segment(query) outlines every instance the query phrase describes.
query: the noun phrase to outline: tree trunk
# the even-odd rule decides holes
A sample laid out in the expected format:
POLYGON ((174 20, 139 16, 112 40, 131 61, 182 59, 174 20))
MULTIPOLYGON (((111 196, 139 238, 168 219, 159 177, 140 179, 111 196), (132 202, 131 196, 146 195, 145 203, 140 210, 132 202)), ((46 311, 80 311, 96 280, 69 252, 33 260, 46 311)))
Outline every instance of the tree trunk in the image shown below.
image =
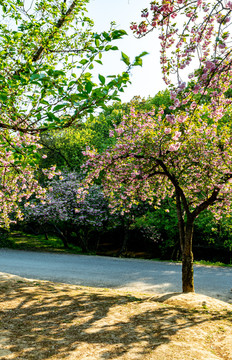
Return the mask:
POLYGON ((178 225, 179 232, 180 246, 182 254, 183 254, 184 250, 185 237, 184 220, 183 218, 184 216, 181 204, 180 194, 176 191, 176 207, 177 211, 178 225))
POLYGON ((180 193, 176 190, 176 204, 178 223, 179 232, 180 244, 182 255, 182 291, 185 293, 194 292, 193 264, 192 242, 193 236, 193 231, 194 217, 188 212, 186 224, 184 218, 184 214, 181 202, 180 193))
POLYGON ((88 228, 85 226, 84 226, 79 233, 80 239, 80 245, 82 249, 82 250, 84 253, 88 253, 89 251, 89 244, 87 243, 89 243, 88 239, 89 241, 89 237, 88 228))
POLYGON ((182 255, 182 289, 183 293, 194 292, 194 288, 193 267, 193 255, 192 250, 193 228, 193 220, 191 219, 192 220, 187 219, 185 230, 185 236, 184 247, 182 255))
POLYGON ((117 253, 116 256, 119 256, 123 254, 126 255, 128 243, 129 235, 129 221, 123 217, 122 216, 122 220, 123 236, 123 241, 121 247, 117 253))
POLYGON ((53 226, 57 232, 58 234, 58 235, 62 241, 64 246, 64 248, 68 249, 69 248, 68 243, 68 241, 63 232, 54 224, 53 225, 53 226))

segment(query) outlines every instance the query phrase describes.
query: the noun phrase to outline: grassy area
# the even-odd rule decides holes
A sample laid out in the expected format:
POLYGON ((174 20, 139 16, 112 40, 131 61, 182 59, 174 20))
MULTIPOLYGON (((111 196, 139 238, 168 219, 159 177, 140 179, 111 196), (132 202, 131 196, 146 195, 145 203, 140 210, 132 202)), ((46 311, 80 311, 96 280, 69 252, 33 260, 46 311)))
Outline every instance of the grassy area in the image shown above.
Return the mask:
POLYGON ((57 236, 51 235, 48 236, 48 239, 46 239, 45 235, 41 234, 40 235, 28 234, 21 232, 17 231, 13 231, 8 234, 0 234, 0 247, 21 250, 45 251, 51 252, 70 253, 78 254, 82 252, 80 248, 71 244, 70 244, 68 249, 64 248, 62 241, 57 236))
MULTIPOLYGON (((220 262, 212 262, 210 261, 201 260, 197 261, 194 261, 194 265, 204 265, 209 266, 226 267, 232 267, 232 264, 227 264, 220 262)), ((165 262, 167 261, 175 263, 181 263, 180 259, 179 261, 173 260, 165 260, 157 258, 156 259, 152 259, 152 261, 160 261, 165 262)))
POLYGON ((232 267, 232 264, 225 264, 221 262, 213 262, 202 260, 198 261, 194 261, 194 264, 199 265, 217 266, 220 267, 232 267))

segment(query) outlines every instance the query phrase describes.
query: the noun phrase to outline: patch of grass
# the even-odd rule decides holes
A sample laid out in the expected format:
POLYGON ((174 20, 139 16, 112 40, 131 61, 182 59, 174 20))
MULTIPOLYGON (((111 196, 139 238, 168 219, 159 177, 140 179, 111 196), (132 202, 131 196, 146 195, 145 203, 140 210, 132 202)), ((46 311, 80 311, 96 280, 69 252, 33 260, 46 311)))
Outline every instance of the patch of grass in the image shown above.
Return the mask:
MULTIPOLYGON (((194 261, 194 265, 204 265, 208 266, 225 267, 232 267, 232 264, 227 264, 220 262, 214 262, 202 260, 198 260, 200 261, 194 261)), ((177 260, 173 260, 165 259, 167 260, 156 258, 154 259, 150 259, 153 261, 167 262, 176 263, 180 263, 182 262, 177 260)))
POLYGON ((232 264, 227 264, 220 262, 214 262, 202 260, 198 261, 194 261, 194 264, 197 265, 206 265, 210 266, 225 267, 232 267, 232 264))
POLYGON ((26 250, 41 251, 56 252, 67 253, 78 254, 82 253, 81 248, 74 245, 70 245, 68 249, 64 248, 62 241, 57 236, 49 235, 47 240, 44 234, 36 235, 28 234, 21 232, 17 231, 13 231, 7 234, 9 235, 4 234, 4 236, 0 236, 0 248, 7 248, 19 250, 26 250))

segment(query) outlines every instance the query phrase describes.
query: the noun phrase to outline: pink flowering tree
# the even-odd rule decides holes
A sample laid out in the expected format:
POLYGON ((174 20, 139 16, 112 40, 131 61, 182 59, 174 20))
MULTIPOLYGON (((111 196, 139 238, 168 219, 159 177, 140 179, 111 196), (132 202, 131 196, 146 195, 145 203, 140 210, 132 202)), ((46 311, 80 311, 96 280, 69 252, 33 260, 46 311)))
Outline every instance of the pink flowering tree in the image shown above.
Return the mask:
MULTIPOLYGON (((155 138, 160 147, 160 153, 155 162, 155 179, 159 171, 175 192, 181 244, 183 256, 183 291, 193 291, 192 260, 191 250, 192 226, 196 217, 202 211, 210 206, 220 215, 220 211, 229 211, 230 199, 231 160, 230 156, 231 126, 227 123, 231 116, 232 61, 231 28, 232 1, 222 0, 208 1, 202 0, 164 0, 150 2, 150 7, 142 11, 142 20, 140 24, 132 23, 131 28, 135 35, 139 38, 153 31, 158 32, 160 41, 160 61, 164 80, 170 90, 173 103, 169 108, 176 112, 165 117, 165 122, 162 113, 154 117, 154 126, 160 129, 155 138), (172 159, 171 163, 164 161, 163 155, 164 143, 168 136, 173 140, 166 147, 168 157, 172 159), (162 126, 157 127, 158 123, 164 126, 162 134, 162 126), (178 168, 180 172, 178 176, 176 172, 178 168), (190 192, 189 181, 192 188, 190 192), (183 218, 183 209, 185 214, 183 218)), ((169 189, 165 182, 159 184, 159 189, 169 189)))
MULTIPOLYGON (((60 129, 79 124, 85 115, 93 112, 98 107, 103 107, 108 100, 116 100, 118 91, 122 91, 129 79, 128 73, 132 65, 126 55, 122 53, 122 59, 126 65, 125 72, 119 75, 106 78, 99 74, 97 81, 93 81, 92 70, 95 64, 102 64, 102 57, 105 52, 118 50, 113 41, 120 39, 127 33, 123 30, 116 29, 112 24, 108 32, 96 33, 92 31, 93 21, 87 17, 85 5, 89 1, 67 0, 40 0, 36 1, 2 0, 0 4, 0 149, 1 164, 0 169, 0 226, 9 226, 12 211, 19 219, 23 216, 17 204, 24 198, 28 199, 32 194, 43 195, 43 191, 38 185, 34 175, 38 165, 39 134, 48 130, 60 129)), ((141 65, 141 60, 139 56, 134 60, 134 65, 141 65)), ((51 168, 50 177, 54 176, 54 167, 51 168)))
MULTIPOLYGON (((21 219, 23 217, 21 209, 18 205, 23 202, 28 200, 32 195, 36 193, 37 198, 43 198, 45 194, 45 190, 40 185, 34 176, 36 156, 39 147, 38 140, 38 136, 27 134, 12 134, 8 129, 0 132, 0 156, 1 160, 0 175, 0 226, 9 227, 10 223, 16 221, 9 215, 14 213, 14 218, 21 219)), ((56 172, 54 167, 51 171, 50 176, 56 172)))
POLYGON ((140 201, 148 201, 155 206, 159 206, 161 200, 168 196, 175 198, 182 256, 182 283, 184 292, 190 292, 194 291, 192 246, 194 222, 198 215, 209 207, 216 217, 220 217, 223 212, 230 211, 232 183, 232 144, 231 129, 224 119, 219 116, 211 122, 210 108, 208 104, 203 104, 196 109, 190 120, 186 111, 179 111, 175 115, 165 114, 163 108, 157 109, 148 113, 136 113, 132 108, 130 116, 124 116, 124 121, 111 132, 111 136, 115 138, 116 143, 103 154, 99 154, 93 150, 87 149, 85 154, 89 157, 84 167, 87 173, 84 189, 97 178, 101 176, 105 194, 109 199, 111 210, 120 209, 122 213, 128 212, 132 206, 140 201))
POLYGON ((24 215, 24 223, 35 223, 41 225, 42 227, 51 226, 55 229, 55 231, 62 240, 65 247, 68 247, 70 240, 70 234, 75 233, 77 238, 75 242, 77 244, 81 247, 83 251, 89 251, 88 244, 89 233, 94 230, 102 228, 109 218, 109 214, 107 202, 100 187, 96 185, 91 187, 88 194, 84 200, 77 202, 76 200, 77 196, 80 191, 80 176, 74 172, 64 172, 59 177, 55 177, 48 182, 48 190, 42 201, 35 199, 25 202, 23 211, 24 215))

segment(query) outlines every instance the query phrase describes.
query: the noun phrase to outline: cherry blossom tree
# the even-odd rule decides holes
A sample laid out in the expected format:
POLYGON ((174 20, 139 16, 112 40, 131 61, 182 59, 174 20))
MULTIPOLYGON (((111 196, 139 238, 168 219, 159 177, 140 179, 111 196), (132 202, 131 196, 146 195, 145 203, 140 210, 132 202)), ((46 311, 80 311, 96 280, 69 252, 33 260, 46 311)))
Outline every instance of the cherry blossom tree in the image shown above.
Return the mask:
POLYGON ((101 177, 105 194, 109 199, 110 205, 113 211, 120 208, 122 213, 128 212, 133 204, 137 204, 139 200, 148 201, 156 206, 167 196, 175 198, 182 256, 182 276, 183 292, 194 292, 192 244, 194 221, 201 212, 210 207, 218 218, 222 212, 230 211, 232 183, 232 143, 231 128, 221 116, 216 117, 212 125, 209 104, 204 104, 196 109, 190 120, 186 111, 178 111, 176 115, 164 114, 163 107, 148 113, 137 113, 132 110, 130 116, 125 116, 124 121, 111 132, 111 136, 115 137, 116 143, 103 154, 99 154, 95 151, 88 149, 85 153, 89 157, 84 167, 87 173, 84 185, 85 190, 96 178, 101 177))
POLYGON ((192 224, 199 213, 210 206, 217 204, 217 211, 229 211, 230 197, 231 161, 230 155, 231 127, 228 123, 231 116, 231 90, 232 86, 231 67, 232 63, 231 30, 231 22, 232 2, 225 0, 208 1, 200 0, 163 0, 161 1, 152 1, 149 8, 142 11, 142 20, 141 24, 132 23, 131 28, 136 36, 140 38, 153 31, 159 32, 160 46, 160 61, 164 80, 170 90, 173 103, 170 108, 176 113, 164 117, 171 125, 165 124, 162 113, 155 116, 154 124, 162 123, 165 127, 156 138, 160 147, 160 152, 155 162, 155 179, 158 175, 157 170, 171 183, 175 191, 181 244, 183 255, 183 291, 194 291, 192 272, 191 253, 192 224), (170 135, 173 142, 168 144, 167 153, 176 159, 167 164, 163 157, 163 148, 165 140, 170 135), (191 194, 188 193, 190 180, 192 184, 191 194), (181 173, 177 176, 176 171, 178 167, 181 173), (192 194, 195 190, 197 201, 192 194), (185 218, 181 215, 184 208, 185 218), (180 175, 184 182, 180 184, 180 175))
MULTIPOLYGON (((0 151, 1 164, 0 171, 0 226, 9 225, 11 212, 15 212, 19 219, 22 215, 17 204, 24 197, 28 198, 34 193, 43 196, 43 190, 39 187, 34 175, 38 162, 39 134, 48 130, 66 128, 74 124, 78 124, 88 113, 92 113, 96 107, 104 106, 107 101, 117 99, 117 93, 125 87, 129 79, 129 71, 132 65, 126 55, 122 53, 122 59, 127 66, 124 73, 106 78, 99 74, 98 81, 93 81, 92 70, 95 64, 102 64, 102 56, 104 52, 113 51, 119 49, 111 43, 122 38, 127 32, 118 29, 112 24, 108 32, 94 33, 92 29, 93 21, 87 17, 85 7, 88 0, 39 0, 33 1, 11 0, 1 0, 0 5, 0 151)), ((141 60, 138 56, 132 64, 141 66, 141 60)), ((54 166, 49 175, 54 176, 54 166)))

